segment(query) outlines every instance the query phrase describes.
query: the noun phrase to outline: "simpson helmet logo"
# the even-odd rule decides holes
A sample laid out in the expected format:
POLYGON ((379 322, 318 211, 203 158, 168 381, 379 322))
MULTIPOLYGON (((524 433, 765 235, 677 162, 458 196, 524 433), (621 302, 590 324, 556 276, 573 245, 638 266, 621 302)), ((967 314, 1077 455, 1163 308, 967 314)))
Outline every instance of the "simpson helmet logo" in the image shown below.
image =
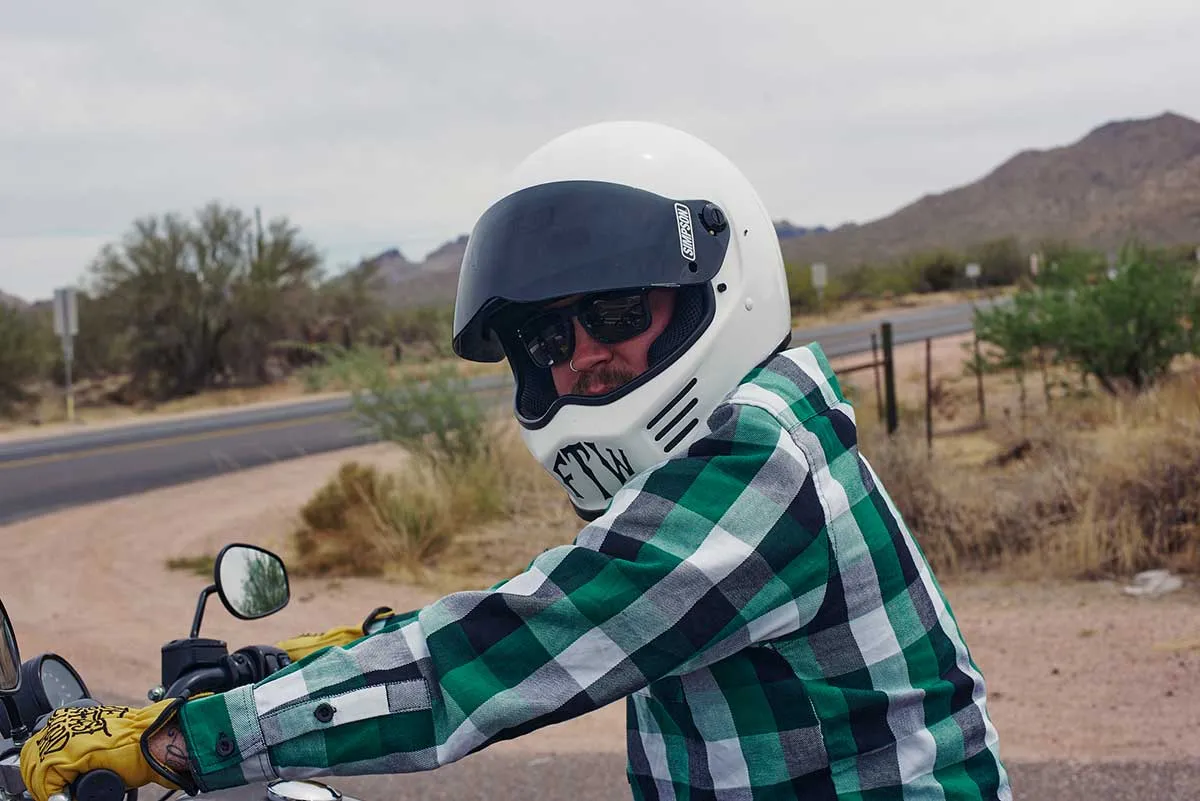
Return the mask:
POLYGON ((693 230, 691 210, 685 205, 676 202, 674 206, 682 256, 689 262, 696 260, 696 254, 693 230))

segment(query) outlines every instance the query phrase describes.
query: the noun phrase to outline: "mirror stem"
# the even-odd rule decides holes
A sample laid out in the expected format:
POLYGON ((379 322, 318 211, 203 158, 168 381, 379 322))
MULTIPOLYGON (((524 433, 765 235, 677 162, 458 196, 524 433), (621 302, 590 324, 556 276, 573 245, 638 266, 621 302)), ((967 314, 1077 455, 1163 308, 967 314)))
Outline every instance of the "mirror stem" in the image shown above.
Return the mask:
POLYGON ((212 584, 203 590, 200 595, 198 601, 193 621, 190 637, 194 639, 198 637, 201 624, 207 600, 209 596, 217 591, 217 584, 212 584))
POLYGON ((13 698, 8 695, 0 695, 2 701, 11 726, 10 737, 14 745, 18 747, 24 743, 29 737, 29 732, 22 722, 19 711, 13 698))

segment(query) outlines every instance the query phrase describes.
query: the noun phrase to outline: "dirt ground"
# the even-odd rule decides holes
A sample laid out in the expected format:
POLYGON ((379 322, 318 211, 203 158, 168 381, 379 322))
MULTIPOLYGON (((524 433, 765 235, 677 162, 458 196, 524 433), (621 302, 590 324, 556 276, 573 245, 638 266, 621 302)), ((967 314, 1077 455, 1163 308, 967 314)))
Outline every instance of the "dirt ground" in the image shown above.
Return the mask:
MULTIPOLYGON (((389 446, 377 445, 351 451, 315 456, 137 496, 75 509, 0 528, 0 548, 10 569, 0 593, 14 621, 24 656, 55 650, 76 664, 96 694, 138 704, 158 676, 160 645, 187 632, 204 577, 165 567, 168 558, 212 554, 225 542, 242 541, 284 550, 297 508, 344 460, 356 458, 386 466, 399 458, 389 446)), ((1161 644, 1200 636, 1200 593, 1193 586, 1155 601, 1127 597, 1113 584, 1031 583, 986 576, 947 583, 946 591, 975 656, 987 676, 1004 755, 1012 759, 1147 760, 1200 757, 1200 740, 1193 736, 1200 722, 1200 650, 1168 650, 1161 644)), ((430 591, 380 580, 293 579, 293 603, 273 617, 251 622, 235 620, 212 598, 201 634, 226 639, 232 647, 358 621, 379 603, 412 609, 434 598, 430 591)), ((620 751, 623 747, 624 708, 618 703, 591 715, 496 747, 515 752, 620 751)))

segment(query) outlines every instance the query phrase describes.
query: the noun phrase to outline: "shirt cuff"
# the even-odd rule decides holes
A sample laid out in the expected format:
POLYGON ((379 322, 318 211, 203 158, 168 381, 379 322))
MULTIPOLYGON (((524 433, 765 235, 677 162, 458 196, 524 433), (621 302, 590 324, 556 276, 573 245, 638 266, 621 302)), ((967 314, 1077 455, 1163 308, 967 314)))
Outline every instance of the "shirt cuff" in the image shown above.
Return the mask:
POLYGON ((227 692, 195 699, 183 705, 180 710, 180 723, 188 749, 194 778, 203 793, 280 778, 271 764, 256 708, 253 685, 247 685, 227 692))

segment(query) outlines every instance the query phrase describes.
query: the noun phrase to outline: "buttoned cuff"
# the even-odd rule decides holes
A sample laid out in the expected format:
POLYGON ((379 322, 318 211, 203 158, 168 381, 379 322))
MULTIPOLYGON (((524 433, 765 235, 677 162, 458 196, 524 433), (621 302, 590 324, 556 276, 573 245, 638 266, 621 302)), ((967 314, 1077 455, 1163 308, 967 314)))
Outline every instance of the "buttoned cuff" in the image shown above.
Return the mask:
POLYGON ((188 748, 194 778, 201 791, 210 792, 221 789, 272 780, 279 777, 269 760, 267 748, 256 708, 253 685, 247 685, 227 692, 192 700, 181 707, 179 719, 188 748))

